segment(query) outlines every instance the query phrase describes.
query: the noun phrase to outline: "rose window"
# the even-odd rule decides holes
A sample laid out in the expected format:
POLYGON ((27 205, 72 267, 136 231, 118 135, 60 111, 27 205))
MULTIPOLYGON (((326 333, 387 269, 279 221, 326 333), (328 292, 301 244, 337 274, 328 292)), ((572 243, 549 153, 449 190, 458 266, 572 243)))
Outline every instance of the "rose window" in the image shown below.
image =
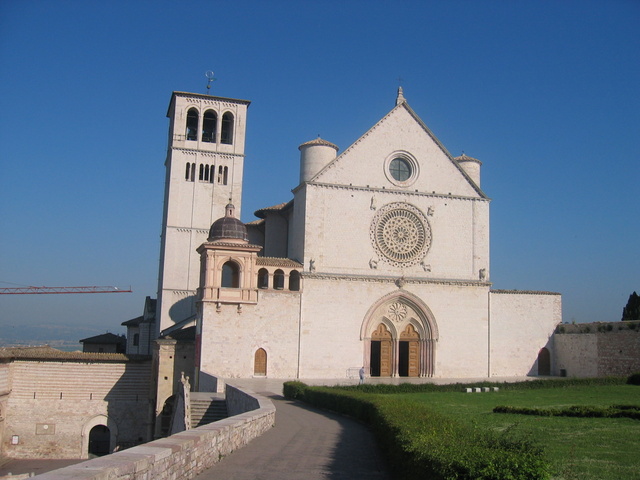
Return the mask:
POLYGON ((403 321, 407 315, 407 308, 403 303, 398 302, 391 304, 388 308, 388 315, 391 319, 393 321, 397 323, 403 321))
POLYGON ((426 254, 431 244, 431 232, 429 224, 424 214, 417 208, 409 204, 399 202, 383 206, 374 218, 370 230, 373 245, 379 254, 393 265, 400 266, 408 266, 418 263, 426 254))

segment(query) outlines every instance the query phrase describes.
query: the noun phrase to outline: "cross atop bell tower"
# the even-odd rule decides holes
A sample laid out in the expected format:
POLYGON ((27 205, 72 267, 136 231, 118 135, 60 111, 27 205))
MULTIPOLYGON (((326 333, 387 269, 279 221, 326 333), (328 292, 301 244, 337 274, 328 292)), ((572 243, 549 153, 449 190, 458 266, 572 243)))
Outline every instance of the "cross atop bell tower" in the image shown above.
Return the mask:
POLYGON ((170 327, 187 322, 195 316, 195 301, 199 280, 199 257, 195 249, 205 241, 212 223, 225 215, 225 208, 229 198, 233 198, 238 218, 241 210, 246 123, 249 101, 183 92, 173 92, 167 115, 169 119, 168 151, 165 163, 166 173, 158 287, 158 333, 170 327))

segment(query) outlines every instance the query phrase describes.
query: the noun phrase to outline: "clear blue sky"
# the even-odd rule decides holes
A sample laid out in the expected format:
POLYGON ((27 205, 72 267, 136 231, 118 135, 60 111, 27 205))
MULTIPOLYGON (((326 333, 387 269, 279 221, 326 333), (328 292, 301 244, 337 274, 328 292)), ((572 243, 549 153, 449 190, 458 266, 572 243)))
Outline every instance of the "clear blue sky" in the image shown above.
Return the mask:
POLYGON ((53 335, 80 338, 107 331, 124 332, 119 323, 141 314, 145 295, 155 297, 168 121, 165 116, 172 90, 205 93, 207 69, 217 73, 212 94, 250 100, 242 219, 250 222, 256 209, 289 200, 298 178, 298 145, 319 135, 345 149, 392 108, 400 77, 408 102, 454 156, 463 152, 482 161, 482 188, 491 198, 491 278, 494 288, 555 291, 563 293, 564 321, 618 321, 631 291, 640 291, 640 201, 639 186, 640 92, 640 2, 636 0, 498 1, 111 1, 107 2, 4 0, 0 4, 0 277, 0 286, 132 285, 133 294, 0 296, 0 338, 28 334, 46 326, 53 335))

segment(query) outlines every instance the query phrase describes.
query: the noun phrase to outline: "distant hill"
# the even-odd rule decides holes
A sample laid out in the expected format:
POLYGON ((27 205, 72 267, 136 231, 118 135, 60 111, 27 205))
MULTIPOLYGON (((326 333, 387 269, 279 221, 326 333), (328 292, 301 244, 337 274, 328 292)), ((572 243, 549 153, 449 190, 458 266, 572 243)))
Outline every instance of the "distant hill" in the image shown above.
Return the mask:
MULTIPOLYGON (((0 347, 15 346, 25 346, 46 345, 66 351, 82 350, 82 344, 78 343, 80 339, 90 337, 104 333, 110 330, 101 330, 94 327, 79 327, 75 325, 38 325, 29 327, 17 326, 0 326, 0 347)), ((116 331, 113 329, 110 333, 121 334, 125 331, 116 331)))

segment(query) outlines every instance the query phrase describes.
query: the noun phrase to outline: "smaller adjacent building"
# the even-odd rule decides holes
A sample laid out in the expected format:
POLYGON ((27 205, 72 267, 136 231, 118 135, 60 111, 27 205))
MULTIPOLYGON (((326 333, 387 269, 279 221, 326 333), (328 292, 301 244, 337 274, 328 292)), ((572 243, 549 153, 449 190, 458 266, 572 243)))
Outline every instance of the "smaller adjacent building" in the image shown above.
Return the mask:
POLYGON ((142 315, 124 322, 121 325, 126 327, 127 331, 126 338, 126 353, 137 355, 152 355, 152 341, 155 337, 156 321, 156 300, 148 296, 146 298, 142 315))
POLYGON ((125 353, 127 340, 124 335, 118 335, 108 332, 107 333, 79 340, 79 342, 83 344, 83 352, 88 353, 125 353))
POLYGON ((152 437, 152 425, 153 421, 150 397, 152 390, 151 357, 109 353, 64 352, 47 346, 33 347, 0 348, 0 433, 2 455, 14 458, 86 458, 111 452, 149 441, 152 437))

